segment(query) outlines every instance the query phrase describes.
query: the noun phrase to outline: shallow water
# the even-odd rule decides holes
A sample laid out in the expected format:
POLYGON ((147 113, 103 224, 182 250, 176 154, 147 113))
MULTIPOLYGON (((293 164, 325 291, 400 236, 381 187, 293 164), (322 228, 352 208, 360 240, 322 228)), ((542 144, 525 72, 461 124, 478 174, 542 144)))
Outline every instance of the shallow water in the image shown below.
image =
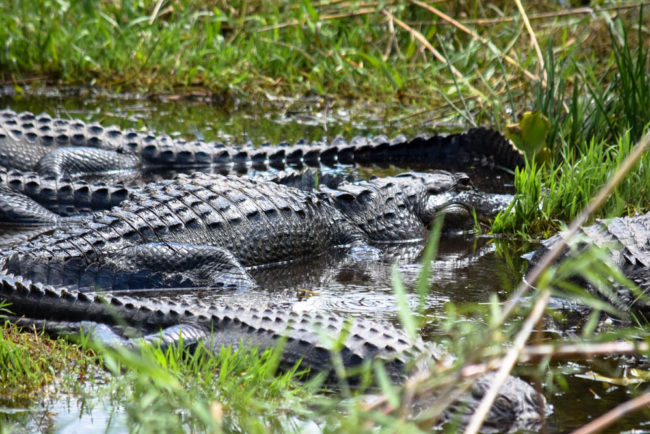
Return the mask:
MULTIPOLYGON (((381 109, 357 106, 329 107, 318 99, 307 101, 278 101, 265 105, 222 107, 202 101, 149 100, 130 96, 106 98, 85 91, 80 97, 55 97, 44 95, 19 99, 0 97, 0 109, 8 107, 16 111, 46 112, 53 115, 128 127, 145 128, 191 139, 200 138, 233 144, 293 141, 302 138, 313 140, 340 135, 349 138, 354 135, 385 134, 390 137, 400 133, 412 135, 424 132, 431 133, 424 124, 410 125, 408 119, 389 122, 381 109)), ((394 246, 382 246, 383 260, 376 262, 354 260, 343 252, 332 252, 312 260, 251 272, 262 289, 248 293, 221 293, 201 291, 167 292, 168 297, 194 297, 219 299, 270 298, 308 310, 326 310, 398 322, 392 287, 392 267, 396 266, 407 287, 413 287, 420 270, 421 244, 403 244, 394 246)), ((519 243, 472 236, 450 236, 442 240, 431 280, 431 292, 426 301, 426 312, 433 317, 445 316, 444 303, 487 302, 493 292, 503 300, 520 280, 526 265, 519 257, 528 247, 519 243)), ((548 421, 550 431, 565 431, 581 425, 631 397, 629 389, 615 386, 606 389, 603 383, 582 379, 573 374, 593 370, 612 377, 633 363, 621 358, 610 358, 588 364, 567 363, 561 366, 569 387, 567 391, 547 392, 546 397, 555 408, 548 421)), ((120 432, 124 415, 99 405, 89 412, 80 410, 77 400, 39 401, 28 408, 4 403, 0 410, 0 421, 11 422, 30 431, 85 432, 103 429, 108 425, 120 432)), ((508 191, 511 180, 507 174, 478 173, 472 178, 479 187, 493 191, 508 191)), ((615 430, 641 429, 650 432, 650 424, 641 413, 625 419, 615 430)), ((395 168, 373 169, 334 168, 329 170, 353 171, 362 176, 395 174, 395 168)), ((573 330, 557 330, 549 326, 554 333, 568 334, 573 330)), ((413 306, 418 302, 412 293, 409 299, 413 306)), ((435 337, 435 330, 428 330, 430 339, 435 337)))

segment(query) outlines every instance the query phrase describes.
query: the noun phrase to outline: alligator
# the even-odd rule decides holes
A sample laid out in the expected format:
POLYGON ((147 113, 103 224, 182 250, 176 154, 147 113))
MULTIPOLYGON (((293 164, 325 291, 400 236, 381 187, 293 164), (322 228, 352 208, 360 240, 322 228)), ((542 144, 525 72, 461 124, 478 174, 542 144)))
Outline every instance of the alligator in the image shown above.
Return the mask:
MULTIPOLYGON (((650 213, 640 215, 596 220, 593 225, 581 228, 581 235, 573 249, 566 248, 559 260, 565 259, 573 251, 582 251, 590 246, 596 246, 607 250, 612 263, 620 269, 624 275, 638 286, 640 292, 632 290, 628 287, 614 282, 610 291, 600 291, 592 284, 581 278, 573 278, 575 282, 604 298, 625 315, 630 313, 641 314, 650 319, 650 302, 646 294, 650 288, 650 213)), ((558 234, 548 239, 543 241, 539 249, 530 255, 531 266, 537 263, 541 257, 559 241, 563 234, 558 234)))
MULTIPOLYGON (((259 352, 281 345, 280 368, 290 368, 298 364, 312 373, 322 372, 336 379, 331 362, 334 341, 344 368, 353 381, 361 365, 380 359, 391 378, 397 381, 412 369, 427 369, 440 354, 439 350, 425 344, 418 337, 414 342, 402 331, 388 324, 357 318, 352 320, 337 315, 295 311, 271 304, 241 305, 205 305, 198 301, 185 305, 158 298, 142 299, 105 294, 87 293, 26 281, 19 277, 0 275, 0 301, 8 302, 12 321, 27 326, 36 327, 54 335, 77 334, 81 331, 108 347, 136 348, 143 343, 160 344, 163 348, 181 341, 187 346, 204 345, 210 350, 218 351, 225 346, 240 346, 257 347, 259 352)), ((525 429, 537 430, 549 409, 543 397, 538 395, 530 385, 516 377, 509 377, 489 413, 485 428, 509 432, 525 429)), ((444 420, 459 420, 465 424, 491 383, 492 375, 488 374, 479 379, 444 416, 444 420)))
MULTIPOLYGON (((214 174, 196 173, 138 187, 83 182, 74 177, 109 170, 124 171, 151 168, 213 168, 217 173, 244 172, 249 166, 256 169, 345 164, 416 164, 425 161, 490 164, 511 167, 521 163, 521 156, 494 131, 479 129, 445 137, 388 140, 384 137, 327 143, 231 148, 199 141, 192 142, 96 125, 4 111, 0 113, 0 166, 5 166, 0 187, 0 210, 22 221, 53 228, 2 253, 0 260, 0 301, 9 302, 13 322, 42 328, 53 334, 76 334, 81 329, 106 345, 134 347, 146 342, 175 345, 182 335, 184 344, 203 344, 216 351, 224 345, 252 345, 264 350, 283 342, 282 366, 289 367, 299 363, 315 372, 332 372, 330 348, 322 338, 323 332, 335 337, 348 333, 339 352, 347 370, 379 357, 392 378, 402 378, 409 362, 429 357, 431 352, 419 339, 415 342, 389 324, 357 319, 351 323, 336 314, 296 312, 283 306, 233 303, 227 305, 181 304, 155 296, 143 299, 98 293, 94 290, 192 286, 247 288, 256 285, 248 270, 319 254, 335 246, 346 246, 350 257, 375 258, 378 252, 368 244, 423 238, 432 217, 444 209, 453 228, 469 222, 471 208, 487 214, 502 208, 510 197, 484 196, 469 187, 467 175, 436 172, 427 175, 414 173, 354 183, 325 180, 318 190, 311 175, 280 179, 273 183, 252 179, 232 179, 214 174), (82 212, 93 212, 85 218, 66 217, 82 212)), ((510 376, 488 418, 488 425, 500 429, 535 429, 547 408, 528 384, 510 376)), ((491 378, 485 375, 457 407, 465 418, 475 409, 491 378)))
MULTIPOLYGON (((65 178, 58 179, 51 176, 42 176, 35 172, 0 169, 0 223, 25 224, 46 224, 54 222, 57 218, 52 213, 62 217, 78 216, 112 208, 128 198, 130 193, 141 190, 144 184, 138 185, 104 182, 94 182, 65 178)), ((464 203, 477 211, 478 216, 489 218, 494 216, 503 208, 503 204, 511 199, 510 195, 481 193, 474 189, 468 189, 463 194, 454 187, 458 185, 470 186, 471 182, 468 176, 463 172, 453 173, 441 170, 434 170, 428 175, 430 192, 437 183, 435 193, 439 195, 439 201, 464 203), (448 191, 446 195, 441 194, 448 191)), ((308 192, 315 191, 327 192, 339 199, 346 197, 363 197, 364 182, 357 182, 350 176, 308 170, 301 172, 281 172, 257 175, 259 179, 300 189, 308 192)))
POLYGON ((244 268, 264 266, 314 256, 336 246, 348 246, 352 256, 376 258, 379 252, 367 244, 423 239, 433 217, 444 210, 450 226, 457 228, 473 221, 471 210, 493 212, 506 206, 510 196, 490 195, 486 198, 468 185, 466 175, 436 172, 430 174, 410 173, 355 183, 341 183, 334 189, 324 188, 324 192, 305 191, 279 184, 244 178, 230 178, 219 175, 199 173, 182 175, 132 191, 120 206, 81 218, 62 218, 26 198, 16 192, 6 200, 11 211, 19 208, 43 223, 49 217, 53 230, 3 253, 0 262, 4 270, 39 282, 119 289, 148 287, 199 286, 251 287, 255 284, 244 268))
POLYGON ((443 167, 496 166, 510 169, 524 164, 523 156, 497 131, 483 128, 475 128, 460 134, 421 136, 409 139, 402 135, 389 139, 382 135, 371 138, 355 137, 349 142, 342 138, 312 143, 301 140, 293 144, 229 147, 218 143, 178 139, 167 136, 103 126, 97 123, 87 124, 81 121, 53 118, 46 114, 37 115, 27 112, 17 113, 4 109, 0 114, 0 166, 10 170, 33 171, 58 178, 100 173, 157 169, 209 168, 217 173, 226 174, 230 172, 244 173, 250 168, 261 170, 272 168, 361 164, 412 166, 416 168, 431 167, 437 164, 443 167))

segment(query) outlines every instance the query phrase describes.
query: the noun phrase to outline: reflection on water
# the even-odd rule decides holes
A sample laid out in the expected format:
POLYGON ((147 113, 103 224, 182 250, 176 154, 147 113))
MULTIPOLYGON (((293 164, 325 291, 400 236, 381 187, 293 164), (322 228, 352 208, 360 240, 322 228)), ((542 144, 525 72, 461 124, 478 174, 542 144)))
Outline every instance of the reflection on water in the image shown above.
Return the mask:
POLYGON ((90 123, 96 121, 106 125, 117 125, 123 128, 145 129, 180 137, 190 140, 200 139, 228 144, 260 144, 265 142, 278 143, 304 138, 308 140, 331 139, 340 135, 350 138, 355 135, 378 134, 396 135, 400 133, 418 133, 422 131, 422 125, 412 126, 405 121, 387 121, 381 107, 352 105, 348 107, 339 106, 331 107, 319 98, 294 100, 286 99, 237 107, 226 107, 201 101, 186 101, 113 98, 109 100, 91 95, 80 97, 51 98, 27 97, 14 100, 0 95, 0 108, 8 107, 16 111, 28 110, 37 114, 43 112, 63 118, 78 118, 90 123))
POLYGON ((17 434, 40 432, 55 432, 63 434, 84 433, 88 434, 113 433, 127 433, 126 416, 119 408, 106 406, 98 402, 91 406, 81 400, 71 397, 67 399, 60 397, 54 401, 43 400, 27 408, 17 408, 0 407, 0 425, 9 432, 17 434))
MULTIPOLYGON (((381 261, 360 261, 349 257, 344 250, 335 250, 311 259, 279 266, 251 270, 251 274, 260 287, 257 291, 243 292, 199 290, 127 291, 131 295, 139 296, 162 295, 173 300, 188 302, 196 298, 211 304, 227 304, 229 300, 241 302, 244 298, 254 304, 260 300, 271 300, 275 303, 284 303, 298 309, 337 312, 376 319, 394 321, 398 319, 392 287, 392 269, 396 268, 407 288, 414 289, 421 270, 420 254, 424 246, 420 243, 381 245, 383 256, 381 261)), ((478 302, 486 300, 491 292, 504 293, 518 282, 521 276, 520 270, 510 270, 495 252, 494 244, 487 238, 474 238, 469 236, 441 240, 439 251, 430 280, 431 292, 427 298, 425 307, 430 315, 443 316, 443 306, 447 301, 462 302, 478 302), (495 276, 486 284, 476 284, 488 272, 495 276)), ((411 307, 417 306, 416 294, 410 294, 411 307)))
MULTIPOLYGON (((277 101, 267 105, 249 106, 243 109, 215 107, 199 101, 157 101, 121 98, 106 100, 90 95, 73 98, 26 98, 18 100, 0 97, 0 107, 77 118, 125 127, 146 128, 188 138, 200 138, 238 144, 291 141, 304 137, 311 140, 327 137, 375 134, 381 133, 393 136, 399 133, 415 134, 421 132, 422 125, 410 126, 402 121, 386 122, 386 114, 376 107, 329 107, 318 99, 303 101, 277 101)), ((397 316, 392 288, 392 271, 395 266, 407 288, 412 289, 416 284, 420 270, 421 244, 382 245, 383 259, 375 262, 354 260, 343 251, 333 251, 319 257, 283 266, 251 271, 261 288, 251 292, 165 291, 164 296, 172 298, 199 298, 217 303, 246 300, 269 299, 301 309, 331 311, 397 322, 397 316)), ((432 317, 443 317, 445 303, 486 302, 492 293, 497 293, 502 300, 520 280, 525 264, 519 257, 526 247, 501 240, 457 236, 442 239, 430 282, 431 291, 426 300, 426 313, 432 317)), ((88 410, 73 398, 43 399, 33 403, 2 402, 0 409, 0 425, 10 424, 20 432, 53 430, 59 432, 88 432, 109 430, 124 431, 124 412, 98 403, 88 410)), ((614 358, 607 360, 609 367, 595 362, 590 365, 564 364, 568 389, 546 393, 555 410, 549 421, 551 430, 562 431, 578 426, 631 397, 628 389, 616 386, 606 389, 599 383, 575 377, 572 373, 593 370, 615 376, 615 372, 638 362, 614 358)), ((492 173, 488 179, 473 177, 475 183, 491 190, 507 189, 508 177, 492 173)), ((618 430, 636 428, 650 430, 650 426, 641 413, 616 426, 618 430)), ((345 168, 361 176, 396 174, 395 168, 359 169, 345 168)), ((417 299, 411 290, 409 301, 414 308, 417 299)), ((134 296, 148 296, 152 292, 140 291, 134 296)), ((562 330, 555 330, 560 334, 572 333, 562 330)))

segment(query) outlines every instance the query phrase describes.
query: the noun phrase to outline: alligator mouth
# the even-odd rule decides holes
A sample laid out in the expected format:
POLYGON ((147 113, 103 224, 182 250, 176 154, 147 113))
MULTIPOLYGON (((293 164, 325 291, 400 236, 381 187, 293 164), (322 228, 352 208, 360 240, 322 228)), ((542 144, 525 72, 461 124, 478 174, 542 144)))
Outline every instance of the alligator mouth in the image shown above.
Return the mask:
POLYGON ((434 195, 429 196, 426 205, 423 220, 431 226, 436 216, 443 214, 445 215, 443 227, 446 229, 454 228, 465 229, 473 223, 473 215, 472 208, 462 201, 458 201, 457 197, 458 193, 451 193, 447 192, 442 194, 434 195))
POLYGON ((457 192, 436 195, 429 196, 426 206, 425 217, 429 217, 428 221, 432 222, 434 217, 441 213, 446 213, 444 228, 454 228, 467 229, 472 227, 475 222, 474 214, 481 221, 487 221, 493 218, 501 211, 508 208, 512 200, 512 195, 483 193, 472 190, 457 192))

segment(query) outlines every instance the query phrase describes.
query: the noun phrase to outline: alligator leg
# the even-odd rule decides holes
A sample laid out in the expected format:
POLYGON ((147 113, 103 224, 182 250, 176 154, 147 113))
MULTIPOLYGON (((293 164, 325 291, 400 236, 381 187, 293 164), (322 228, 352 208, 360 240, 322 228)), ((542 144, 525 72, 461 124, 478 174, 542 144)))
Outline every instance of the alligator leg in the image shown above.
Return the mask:
POLYGON ((78 146, 80 147, 66 147, 54 149, 40 159, 35 168, 39 174, 56 177, 81 175, 84 174, 100 174, 112 171, 119 171, 132 170, 138 168, 141 163, 140 158, 134 154, 98 148, 78 146))
POLYGON ((128 247, 116 252, 105 260, 110 270, 114 272, 115 277, 112 286, 116 289, 123 289, 150 288, 152 284, 166 286, 183 286, 240 289, 246 289, 256 286, 255 282, 236 258, 228 251, 220 247, 170 243, 166 244, 156 243, 150 243, 141 245, 128 247), (151 281, 152 274, 163 277, 161 281, 155 283, 151 281))

